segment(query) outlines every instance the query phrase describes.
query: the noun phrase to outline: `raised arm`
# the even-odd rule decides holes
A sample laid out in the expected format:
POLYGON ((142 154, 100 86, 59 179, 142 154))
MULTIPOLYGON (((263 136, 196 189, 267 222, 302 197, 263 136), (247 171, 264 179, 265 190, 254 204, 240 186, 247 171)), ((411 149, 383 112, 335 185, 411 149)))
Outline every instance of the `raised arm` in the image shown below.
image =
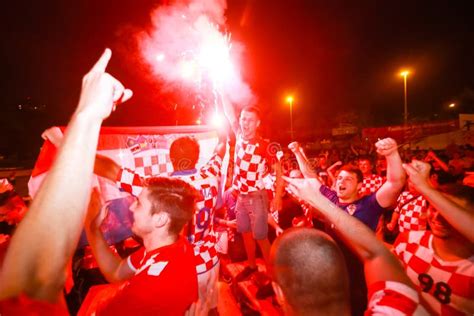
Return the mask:
POLYGON ((100 127, 103 120, 108 117, 118 103, 125 101, 132 96, 132 92, 124 88, 122 84, 105 71, 112 52, 108 48, 88 74, 83 78, 81 94, 78 106, 69 124, 55 161, 24 218, 12 238, 0 275, 0 299, 14 297, 23 293, 35 299, 54 301, 58 299, 64 285, 66 266, 71 258, 80 236, 89 200, 94 159, 100 127))
POLYGON ((376 193, 376 198, 381 207, 387 208, 395 205, 398 197, 404 186, 406 177, 402 166, 402 162, 398 151, 397 144, 392 138, 387 138, 378 141, 375 145, 377 149, 378 154, 385 156, 387 163, 387 174, 386 181, 376 193))
MULTIPOLYGON (((219 157, 223 158, 225 154, 226 150, 227 140, 228 137, 227 132, 227 128, 222 127, 217 129, 218 137, 218 143, 215 148, 214 153, 218 155, 219 157)), ((224 100, 221 94, 220 93, 216 93, 216 105, 217 113, 222 114, 227 116, 225 113, 224 100)), ((233 109, 229 109, 228 111, 233 111, 233 109)))
MULTIPOLYGON (((301 147, 298 142, 293 142, 288 145, 288 147, 294 154, 297 160, 300 169, 302 173, 305 178, 316 178, 317 180, 317 175, 313 169, 312 169, 303 149, 301 147)), ((318 179, 317 181, 318 185, 318 190, 321 183, 318 179)))
POLYGON ((229 100, 223 96, 221 96, 221 98, 223 109, 224 114, 226 117, 230 125, 236 136, 237 136, 239 127, 238 126, 238 120, 236 115, 235 110, 229 100))
POLYGON ((342 161, 337 161, 329 167, 328 166, 327 170, 326 170, 331 181, 329 182, 334 183, 336 180, 333 170, 334 171, 335 168, 342 165, 342 161))
POLYGON ((98 263, 100 270, 109 282, 113 283, 128 279, 134 275, 134 271, 129 267, 125 259, 123 259, 116 254, 111 250, 102 233, 100 226, 106 215, 106 209, 101 207, 100 195, 96 188, 92 193, 85 224, 86 234, 94 256, 98 263))
POLYGON ((474 242, 474 212, 463 207, 445 196, 439 191, 432 186, 429 180, 430 164, 415 160, 410 164, 404 164, 403 166, 416 189, 428 200, 432 207, 435 207, 438 211, 455 229, 472 242, 474 242))
MULTIPOLYGON (((99 176, 106 178, 112 181, 116 181, 121 168, 115 161, 105 156, 97 154, 95 157, 94 169, 94 173, 99 176)), ((54 126, 45 130, 42 134, 42 138, 49 141, 58 148, 60 147, 63 141, 64 136, 59 127, 54 126)))
POLYGON ((292 179, 284 177, 289 184, 290 191, 298 198, 308 203, 317 210, 318 213, 331 223, 334 230, 339 235, 346 245, 352 249, 364 263, 365 276, 367 284, 372 284, 379 281, 394 281, 413 286, 397 258, 378 240, 373 232, 364 224, 339 208, 325 197, 316 188, 318 182, 314 179, 292 179))

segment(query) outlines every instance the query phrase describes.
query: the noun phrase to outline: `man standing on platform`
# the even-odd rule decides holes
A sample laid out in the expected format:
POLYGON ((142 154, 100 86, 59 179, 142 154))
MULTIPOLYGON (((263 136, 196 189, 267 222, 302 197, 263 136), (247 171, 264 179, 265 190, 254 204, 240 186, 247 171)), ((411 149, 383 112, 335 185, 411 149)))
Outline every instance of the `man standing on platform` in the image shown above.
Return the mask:
POLYGON ((234 159, 234 172, 232 186, 238 193, 236 208, 237 230, 242 234, 248 260, 248 264, 242 272, 236 277, 237 282, 246 279, 257 270, 255 250, 257 241, 265 261, 268 262, 270 244, 267 237, 268 229, 268 217, 270 206, 263 181, 264 176, 270 171, 269 166, 275 170, 276 178, 276 192, 271 204, 272 209, 276 211, 280 210, 283 190, 282 171, 280 163, 271 149, 269 141, 265 140, 258 134, 257 130, 261 123, 259 109, 251 106, 243 107, 238 121, 231 105, 224 101, 224 111, 236 136, 236 141, 234 159))

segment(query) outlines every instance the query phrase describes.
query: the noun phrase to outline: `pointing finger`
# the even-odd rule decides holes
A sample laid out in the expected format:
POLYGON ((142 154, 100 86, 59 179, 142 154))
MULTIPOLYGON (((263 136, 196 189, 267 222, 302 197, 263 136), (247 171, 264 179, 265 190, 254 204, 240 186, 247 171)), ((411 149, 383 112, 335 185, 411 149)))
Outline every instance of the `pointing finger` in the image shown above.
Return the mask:
POLYGON ((106 68, 111 57, 112 52, 111 51, 109 48, 106 48, 104 52, 96 63, 91 69, 90 71, 93 72, 105 72, 106 68))

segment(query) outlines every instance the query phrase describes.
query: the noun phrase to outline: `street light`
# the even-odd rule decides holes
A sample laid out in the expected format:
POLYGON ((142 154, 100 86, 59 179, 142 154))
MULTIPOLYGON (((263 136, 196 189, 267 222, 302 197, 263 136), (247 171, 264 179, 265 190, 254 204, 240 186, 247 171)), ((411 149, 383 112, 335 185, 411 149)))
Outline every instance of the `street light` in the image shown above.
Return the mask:
POLYGON ((400 73, 400 74, 404 79, 404 126, 407 126, 408 116, 407 97, 407 78, 410 73, 408 70, 405 70, 400 73))
POLYGON ((291 140, 294 140, 293 123, 293 113, 292 115, 293 109, 293 105, 294 97, 292 95, 288 95, 290 96, 287 96, 286 101, 290 106, 290 130, 291 140))

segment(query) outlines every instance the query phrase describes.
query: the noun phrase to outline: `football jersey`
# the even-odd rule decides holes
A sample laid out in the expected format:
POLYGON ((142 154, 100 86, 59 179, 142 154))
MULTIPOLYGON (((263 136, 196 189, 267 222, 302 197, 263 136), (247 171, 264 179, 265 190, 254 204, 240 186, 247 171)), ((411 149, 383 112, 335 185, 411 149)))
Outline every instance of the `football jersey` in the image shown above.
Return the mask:
POLYGON ((126 281, 112 298, 99 305, 96 315, 183 315, 197 299, 198 295, 197 284, 197 277, 192 246, 188 241, 181 237, 177 242, 148 252, 142 247, 127 258, 128 267, 135 272, 134 276, 126 281))
POLYGON ((427 214, 429 205, 427 200, 421 195, 418 196, 414 195, 408 191, 404 191, 399 197, 397 202, 397 206, 394 211, 399 213, 398 224, 400 233, 407 231, 412 231, 427 230, 427 214))
POLYGON ((376 174, 372 174, 372 175, 365 177, 364 177, 361 188, 360 187, 359 194, 362 195, 368 195, 375 192, 382 186, 383 182, 384 182, 382 177, 376 174))
POLYGON ((321 185, 320 192, 332 202, 346 212, 360 220, 374 231, 376 230, 379 219, 384 210, 384 209, 378 202, 374 193, 369 195, 364 196, 357 200, 351 203, 343 203, 339 202, 336 191, 331 190, 328 186, 321 185))
POLYGON ((257 137, 251 140, 244 140, 240 134, 237 137, 234 154, 234 169, 233 188, 242 194, 245 194, 265 189, 265 184, 263 179, 266 174, 270 172, 271 165, 277 161, 276 154, 279 148, 279 145, 271 146, 270 142, 260 137, 257 137))
POLYGON ((421 305, 419 293, 414 289, 402 283, 391 281, 381 281, 373 284, 368 287, 368 306, 365 315, 429 315, 425 308, 421 305))
POLYGON ((416 284, 420 289, 424 299, 437 314, 444 315, 461 315, 468 314, 472 315, 474 311, 474 255, 467 259, 455 261, 446 261, 438 257, 434 252, 432 243, 434 238, 430 231, 413 231, 408 233, 400 234, 394 245, 393 250, 405 266, 405 269, 412 282, 416 284))
POLYGON ((187 235, 189 240, 194 246, 194 251, 197 261, 196 269, 198 274, 204 273, 216 265, 219 260, 216 248, 217 239, 217 235, 214 229, 214 223, 215 209, 217 201, 219 183, 221 175, 222 158, 216 154, 209 160, 209 162, 196 173, 188 175, 182 175, 178 172, 171 174, 193 185, 200 193, 197 203, 197 210, 194 217, 193 225, 189 226, 187 235))

